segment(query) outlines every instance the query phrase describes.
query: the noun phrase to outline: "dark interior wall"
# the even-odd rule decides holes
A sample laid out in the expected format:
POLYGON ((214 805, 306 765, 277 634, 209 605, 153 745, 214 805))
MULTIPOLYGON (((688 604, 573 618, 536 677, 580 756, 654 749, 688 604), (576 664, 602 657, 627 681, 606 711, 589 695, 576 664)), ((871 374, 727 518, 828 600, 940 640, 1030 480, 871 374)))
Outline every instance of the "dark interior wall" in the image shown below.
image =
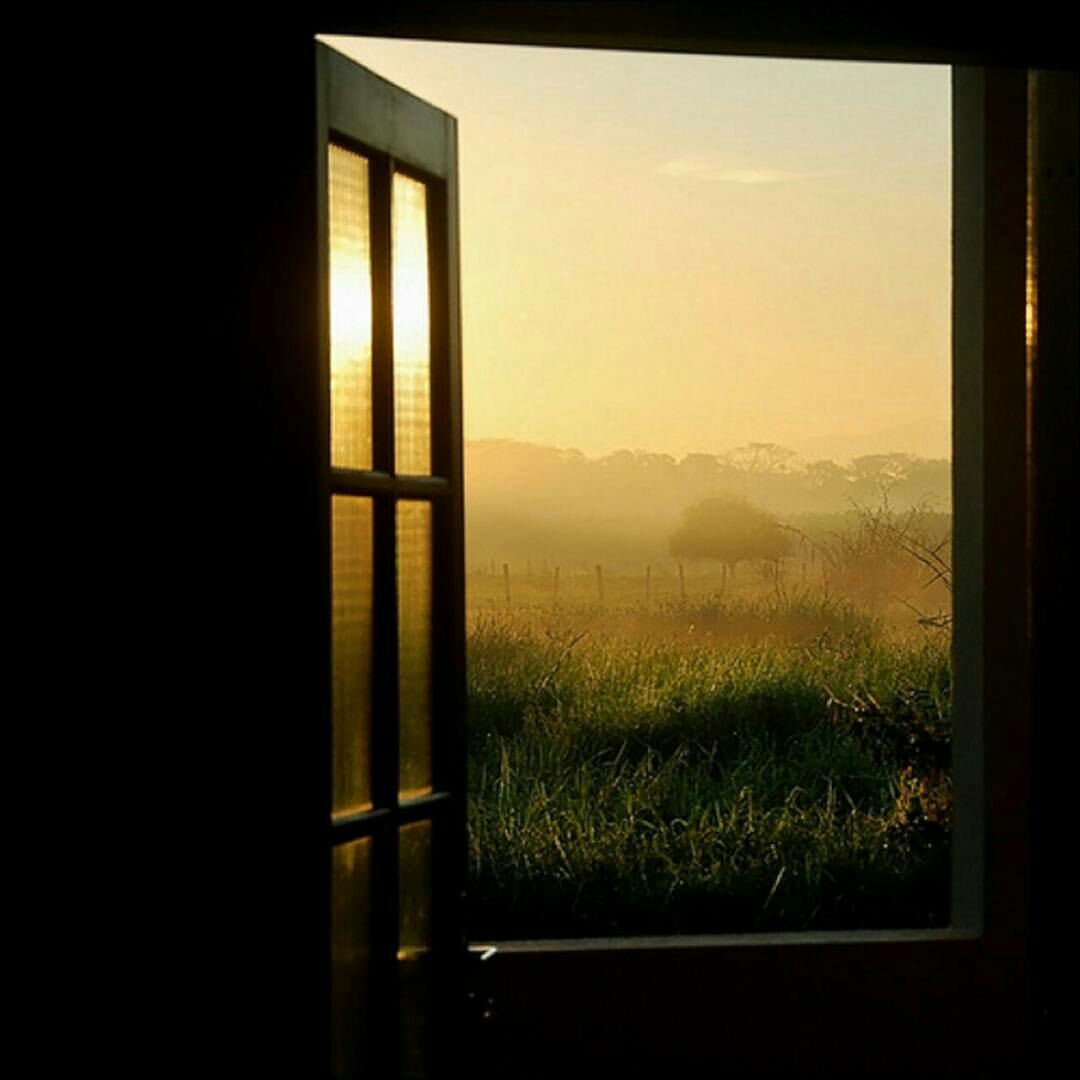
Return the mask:
POLYGON ((1080 474, 1080 334, 1078 330, 1080 263, 1080 221, 1078 78, 1076 69, 1038 72, 1032 110, 1036 128, 1033 181, 1038 327, 1037 347, 1032 358, 1031 427, 1032 480, 1031 607, 1034 764, 1033 777, 1033 923, 1032 946, 1036 1017, 1047 1062, 1064 1052, 1064 1000, 1059 990, 1067 976, 1060 936, 1075 910, 1059 852, 1067 847, 1071 816, 1065 803, 1073 770, 1071 753, 1064 751, 1058 721, 1071 697, 1071 671, 1075 661, 1076 620, 1080 597, 1076 551, 1071 524, 1080 519, 1077 478, 1080 474))
POLYGON ((312 326, 316 325, 314 30, 305 19, 232 20, 186 34, 173 52, 183 76, 173 89, 190 137, 177 155, 191 263, 184 268, 193 347, 178 372, 199 385, 199 422, 188 434, 199 459, 203 530, 192 634, 199 686, 182 718, 184 820, 193 842, 174 873, 181 904, 177 977, 198 988, 194 999, 181 992, 173 1008, 196 1021, 215 1076, 313 1076, 312 1062, 325 1062, 329 1020, 326 767, 329 738, 319 739, 326 711, 325 643, 314 628, 328 627, 320 527, 325 497, 313 449, 317 415, 312 326))
MULTIPOLYGON (((271 25, 224 27, 191 55, 191 107, 197 111, 195 154, 201 183, 196 190, 199 302, 193 318, 208 345, 198 360, 200 374, 229 405, 212 452, 222 466, 212 471, 214 554, 204 569, 215 601, 203 664, 208 675, 204 707, 189 719, 185 737, 199 748, 192 823, 199 833, 199 859, 185 869, 197 877, 191 939, 204 974, 197 1015, 226 1037, 216 1053, 215 1075, 312 1075, 309 1063, 322 1061, 329 1010, 325 989, 327 896, 319 883, 325 879, 323 780, 326 747, 316 738, 297 739, 298 718, 323 716, 324 646, 309 630, 324 623, 325 583, 318 576, 320 487, 311 444, 315 388, 303 376, 315 314, 314 183, 311 161, 314 144, 312 35, 325 31, 417 34, 468 39, 691 47, 822 55, 908 56, 911 48, 930 58, 1070 65, 1066 33, 1038 19, 967 22, 924 18, 916 9, 869 13, 866 7, 760 3, 751 5, 537 4, 357 5, 354 12, 279 18, 271 25)), ((1055 287, 1074 298, 1071 331, 1066 320, 1042 363, 1048 389, 1036 436, 1042 482, 1034 559, 1039 571, 1033 605, 1042 676, 1038 699, 1048 710, 1067 700, 1065 638, 1054 630, 1054 620, 1076 610, 1076 572, 1054 523, 1076 519, 1075 460, 1076 255, 1050 211, 1043 228, 1055 244, 1055 287)), ((1063 777, 1045 743, 1038 751, 1040 850, 1054 851, 1061 819, 1052 797, 1063 777)), ((1035 864, 1043 920, 1056 915, 1060 894, 1049 858, 1035 864)), ((1065 137, 1075 130, 1075 79, 1061 94, 1065 137)), ((1035 960, 1048 967, 1049 946, 1035 960)))

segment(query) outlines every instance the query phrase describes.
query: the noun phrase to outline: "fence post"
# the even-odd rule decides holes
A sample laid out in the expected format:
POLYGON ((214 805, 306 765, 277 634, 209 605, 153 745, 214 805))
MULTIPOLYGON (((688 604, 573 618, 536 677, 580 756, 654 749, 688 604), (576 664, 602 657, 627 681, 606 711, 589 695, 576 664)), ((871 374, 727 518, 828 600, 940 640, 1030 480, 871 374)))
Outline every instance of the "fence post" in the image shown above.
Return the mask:
POLYGON ((650 607, 651 599, 651 565, 647 565, 645 575, 645 600, 646 608, 650 607))
POLYGON ((505 597, 505 602, 508 609, 511 605, 510 578, 509 563, 503 563, 503 570, 505 597))
POLYGON ((560 569, 557 564, 554 569, 554 586, 553 591, 554 599, 554 603, 557 607, 558 602, 560 569))
POLYGON ((680 600, 685 601, 686 597, 684 567, 680 561, 678 565, 679 578, 680 600))
POLYGON ((597 582, 599 603, 602 606, 604 602, 604 595, 602 571, 601 567, 598 563, 596 566, 596 576, 597 582))

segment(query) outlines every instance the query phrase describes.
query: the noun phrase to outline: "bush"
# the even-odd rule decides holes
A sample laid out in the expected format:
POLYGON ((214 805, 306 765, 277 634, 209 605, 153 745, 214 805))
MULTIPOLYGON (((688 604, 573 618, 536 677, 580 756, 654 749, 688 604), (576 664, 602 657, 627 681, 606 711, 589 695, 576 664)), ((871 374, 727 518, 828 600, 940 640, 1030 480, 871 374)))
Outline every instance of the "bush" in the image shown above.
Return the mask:
POLYGON ((791 553, 792 539, 774 516, 756 507, 744 498, 724 495, 703 500, 684 510, 682 523, 670 539, 669 550, 675 557, 715 559, 732 568, 740 561, 764 559, 777 560, 791 553))

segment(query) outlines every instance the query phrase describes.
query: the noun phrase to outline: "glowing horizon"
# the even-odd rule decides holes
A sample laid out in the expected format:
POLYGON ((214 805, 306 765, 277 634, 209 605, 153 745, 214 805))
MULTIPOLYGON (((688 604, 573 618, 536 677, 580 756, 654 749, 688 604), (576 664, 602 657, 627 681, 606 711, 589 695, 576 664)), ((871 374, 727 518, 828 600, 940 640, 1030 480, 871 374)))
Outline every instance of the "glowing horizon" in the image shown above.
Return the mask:
POLYGON ((623 448, 673 454, 716 453, 751 442, 776 442, 809 459, 894 451, 938 458, 950 455, 950 104, 948 67, 712 57, 326 37, 334 48, 458 117, 461 190, 465 434, 467 439, 506 438, 580 450, 591 458, 623 448))

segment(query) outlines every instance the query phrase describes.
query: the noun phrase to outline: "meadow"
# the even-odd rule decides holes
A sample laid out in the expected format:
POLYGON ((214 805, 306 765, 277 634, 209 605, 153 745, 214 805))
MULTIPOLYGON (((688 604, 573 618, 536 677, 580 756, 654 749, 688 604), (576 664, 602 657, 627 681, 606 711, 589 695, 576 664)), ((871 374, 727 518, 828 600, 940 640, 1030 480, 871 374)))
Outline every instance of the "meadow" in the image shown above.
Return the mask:
POLYGON ((532 564, 517 570, 488 562, 469 574, 469 934, 471 941, 590 936, 946 926, 949 916, 949 758, 950 646, 947 580, 929 575, 926 560, 882 542, 862 543, 857 533, 837 539, 831 550, 774 563, 740 565, 735 580, 708 565, 604 568, 532 564))

